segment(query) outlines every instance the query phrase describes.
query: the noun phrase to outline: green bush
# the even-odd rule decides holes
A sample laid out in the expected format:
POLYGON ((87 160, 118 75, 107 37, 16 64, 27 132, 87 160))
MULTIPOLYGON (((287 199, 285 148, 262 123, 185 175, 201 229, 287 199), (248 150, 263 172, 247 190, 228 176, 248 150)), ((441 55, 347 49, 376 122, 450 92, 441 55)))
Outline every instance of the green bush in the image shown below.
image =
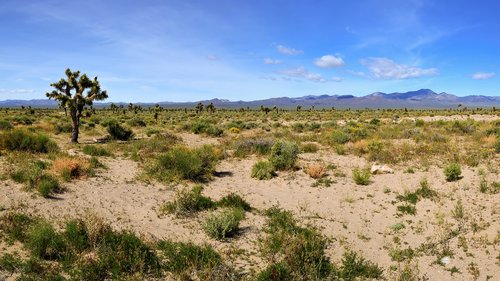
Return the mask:
POLYGON ((200 185, 196 185, 190 190, 186 188, 178 190, 175 196, 175 199, 171 202, 164 203, 161 208, 161 212, 169 213, 174 214, 179 217, 192 215, 197 212, 205 210, 214 208, 216 204, 209 198, 202 195, 201 193, 204 188, 200 185))
POLYGON ((301 151, 304 153, 314 153, 318 151, 318 145, 314 143, 306 143, 301 145, 301 151))
POLYGON ((199 121, 191 125, 191 131, 195 134, 199 134, 204 133, 211 136, 215 137, 219 137, 223 135, 224 130, 220 128, 212 124, 211 125, 208 121, 202 120, 204 121, 199 121))
POLYGON ((356 253, 351 251, 345 253, 341 262, 341 266, 336 274, 338 279, 343 280, 359 280, 360 276, 362 280, 366 279, 379 279, 383 277, 383 269, 377 265, 369 261, 367 261, 356 253))
POLYGON ((453 164, 450 164, 444 168, 444 174, 446 178, 447 181, 455 181, 460 179, 461 177, 461 173, 462 173, 460 165, 456 163, 451 163, 453 164))
POLYGON ((61 191, 61 188, 56 178, 50 175, 45 174, 41 176, 38 182, 37 187, 38 192, 45 198, 50 198, 53 194, 61 191))
POLYGON ((0 119, 0 130, 9 130, 13 129, 13 127, 10 122, 6 120, 0 119))
POLYGON ((23 242, 27 240, 27 234, 28 230, 37 220, 30 216, 25 214, 14 212, 9 212, 1 217, 0 218, 0 228, 7 236, 11 240, 17 240, 23 242))
POLYGON ((160 241, 158 244, 158 249, 165 261, 164 263, 164 267, 167 271, 177 273, 177 274, 194 270, 206 270, 211 271, 222 264, 222 260, 219 254, 209 245, 200 246, 190 243, 186 243, 166 241, 160 241))
POLYGON ((109 151, 104 148, 94 145, 85 145, 83 148, 83 153, 92 156, 110 156, 111 154, 109 151))
POLYGON ((0 148, 1 148, 13 151, 25 151, 39 153, 44 153, 53 152, 58 150, 57 144, 45 135, 34 133, 21 129, 13 129, 15 130, 7 131, 0 135, 0 148))
POLYGON ((61 123, 57 123, 54 127, 54 133, 56 134, 65 133, 69 133, 73 131, 73 127, 71 123, 69 122, 59 122, 61 123))
POLYGON ((371 174, 369 170, 367 169, 354 169, 352 173, 352 177, 355 183, 359 185, 368 185, 370 182, 371 174))
POLYGON ((275 176, 274 166, 268 161, 258 161, 252 166, 251 177, 260 180, 268 180, 275 176))
POLYGON ((124 141, 130 140, 133 136, 134 135, 132 131, 132 130, 123 127, 119 124, 116 122, 111 122, 107 127, 107 131, 110 135, 112 139, 124 141))
POLYGON ((135 127, 146 127, 146 122, 142 119, 138 117, 133 117, 126 123, 130 126, 135 127))
POLYGON ((64 241, 60 235, 56 233, 52 225, 45 222, 39 222, 30 228, 27 234, 27 238, 28 242, 27 245, 33 255, 38 258, 47 259, 56 259, 61 258, 64 253, 66 247, 64 241))
POLYGON ((248 139, 241 141, 237 142, 235 146, 234 156, 242 158, 252 154, 265 155, 269 154, 274 143, 271 139, 248 139))
POLYGON ((232 209, 227 209, 221 212, 216 212, 209 215, 203 224, 203 228, 207 235, 214 239, 221 240, 230 237, 234 236, 237 232, 239 228, 239 223, 244 217, 244 211, 238 208, 232 209))
POLYGON ((347 143, 350 139, 349 135, 348 135, 341 131, 336 130, 334 131, 333 131, 330 137, 331 137, 331 141, 335 144, 343 144, 347 143))
POLYGON ((199 148, 191 149, 179 146, 174 147, 164 154, 160 155, 154 164, 149 168, 149 172, 155 176, 159 180, 168 182, 184 180, 191 180, 197 182, 205 182, 211 179, 213 174, 215 171, 215 166, 218 161, 218 158, 213 147, 207 145, 199 148))
POLYGON ((217 202, 217 206, 222 207, 226 207, 237 208, 241 209, 245 211, 250 211, 251 207, 249 203, 245 201, 242 197, 234 193, 231 193, 222 198, 217 202))
POLYGON ((278 140, 271 149, 271 154, 269 160, 271 162, 275 169, 280 170, 288 170, 293 168, 298 157, 299 151, 298 144, 291 142, 282 140, 278 140))

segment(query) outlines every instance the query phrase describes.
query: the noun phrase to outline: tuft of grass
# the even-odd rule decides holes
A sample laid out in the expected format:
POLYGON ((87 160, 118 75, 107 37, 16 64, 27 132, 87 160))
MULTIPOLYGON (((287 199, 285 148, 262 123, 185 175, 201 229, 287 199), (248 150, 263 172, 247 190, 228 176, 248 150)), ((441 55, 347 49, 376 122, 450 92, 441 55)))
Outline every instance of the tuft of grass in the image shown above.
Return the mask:
POLYGON ((178 274, 185 273, 189 274, 190 271, 204 270, 211 271, 220 266, 222 263, 221 257, 211 246, 207 245, 199 246, 192 243, 186 243, 167 241, 160 241, 157 245, 160 255, 165 261, 163 266, 167 271, 176 273, 178 274))
POLYGON ((455 181, 459 180, 461 177, 461 173, 462 173, 460 165, 457 163, 451 163, 444 168, 444 174, 448 182, 455 181))
POLYGON ((367 169, 354 169, 352 173, 352 177, 354 181, 357 185, 368 185, 370 182, 371 174, 369 170, 367 169))
POLYGON ((416 213, 416 207, 414 205, 410 204, 402 204, 404 205, 397 206, 397 210, 399 213, 404 215, 405 214, 415 215, 416 213))
POLYGON ((211 179, 215 170, 215 166, 218 161, 218 157, 213 146, 204 145, 203 147, 191 149, 179 146, 174 147, 164 154, 160 155, 147 171, 150 174, 161 181, 170 182, 177 182, 183 180, 189 180, 197 182, 205 182, 211 179))
POLYGON ((251 177, 260 180, 268 180, 274 177, 275 175, 274 167, 271 162, 267 161, 263 160, 265 161, 259 161, 257 162, 252 166, 251 177))
POLYGON ((246 139, 241 141, 240 141, 235 144, 234 156, 236 157, 243 158, 247 156, 252 154, 263 155, 267 155, 269 154, 274 143, 271 139, 246 139))
POLYGON ((383 277, 383 268, 379 267, 378 265, 367 260, 355 252, 351 251, 345 253, 343 257, 341 262, 341 266, 336 275, 341 280, 358 280, 359 278, 364 279, 379 279, 383 277))
POLYGON ((45 153, 54 152, 58 150, 57 144, 53 141, 46 135, 30 132, 26 130, 20 129, 16 129, 7 131, 0 135, 0 148, 12 151, 24 151, 36 153, 45 153))
POLYGON ((269 160, 272 164, 276 170, 289 170, 295 167, 295 163, 297 159, 299 153, 299 149, 297 144, 293 142, 282 140, 278 140, 271 149, 271 154, 269 160))
POLYGON ((51 260, 61 258, 66 247, 65 243, 61 236, 57 234, 53 226, 46 222, 42 221, 35 224, 28 230, 27 235, 27 241, 28 239, 27 248, 31 251, 32 255, 38 258, 51 260))
POLYGON ((319 149, 317 144, 313 143, 306 143, 301 145, 301 151, 304 153, 316 153, 319 149))
POLYGON ((94 145, 85 145, 83 148, 83 153, 87 155, 94 156, 111 156, 111 153, 107 150, 104 148, 94 145))
POLYGON ((242 197, 237 194, 233 193, 230 193, 222 198, 218 201, 217 202, 217 206, 220 207, 224 207, 237 208, 241 209, 245 211, 251 211, 251 207, 249 203, 245 201, 242 197))
POLYGON ((237 208, 227 209, 220 212, 216 212, 209 215, 203 224, 203 229, 207 235, 214 239, 221 240, 230 237, 234 236, 238 231, 240 222, 244 217, 244 210, 237 208))
POLYGON ((175 199, 171 202, 167 202, 163 204, 160 211, 163 213, 173 214, 178 217, 182 217, 189 216, 201 211, 214 208, 217 205, 210 198, 206 197, 201 194, 203 189, 202 185, 196 185, 190 190, 186 188, 178 190, 175 196, 175 199))
POLYGON ((53 163, 53 169, 55 173, 64 179, 64 181, 70 181, 73 179, 79 178, 86 175, 89 170, 89 164, 87 160, 78 158, 70 157, 62 157, 54 160, 53 163))
POLYGON ((323 178, 326 174, 327 169, 324 165, 320 164, 310 164, 305 170, 305 171, 311 178, 316 179, 323 178))
POLYGON ((46 174, 41 176, 39 181, 37 185, 37 189, 41 196, 45 198, 50 198, 54 193, 58 193, 61 192, 61 188, 59 183, 57 179, 50 175, 46 175, 46 174))

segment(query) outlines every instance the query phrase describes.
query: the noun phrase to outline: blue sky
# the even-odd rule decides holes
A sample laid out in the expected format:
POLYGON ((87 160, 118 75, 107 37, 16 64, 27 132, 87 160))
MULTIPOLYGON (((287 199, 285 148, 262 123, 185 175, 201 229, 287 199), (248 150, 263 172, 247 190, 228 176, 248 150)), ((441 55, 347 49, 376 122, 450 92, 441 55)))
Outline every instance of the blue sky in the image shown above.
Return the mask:
POLYGON ((363 95, 378 91, 387 92, 406 91, 428 88, 461 96, 475 94, 500 96, 500 5, 499 1, 391 0, 328 1, 235 0, 219 1, 195 0, 126 0, 116 1, 98 0, 76 1, 42 0, 1 0, 0 8, 0 100, 43 98, 51 83, 61 79, 66 68, 78 69, 90 76, 98 76, 103 88, 109 91, 109 101, 153 102, 158 101, 191 101, 215 98, 235 100, 253 100, 271 97, 334 94, 363 95))

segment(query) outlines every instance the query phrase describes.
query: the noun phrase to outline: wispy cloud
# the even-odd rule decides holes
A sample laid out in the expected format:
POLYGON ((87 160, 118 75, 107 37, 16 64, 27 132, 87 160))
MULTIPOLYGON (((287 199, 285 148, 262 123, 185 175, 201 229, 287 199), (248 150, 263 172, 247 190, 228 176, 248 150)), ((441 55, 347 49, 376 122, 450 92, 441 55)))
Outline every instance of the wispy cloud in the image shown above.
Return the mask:
POLYGON ((316 73, 312 73, 308 71, 302 66, 298 67, 284 70, 277 72, 280 74, 285 75, 285 77, 294 78, 301 78, 314 82, 326 82, 327 80, 321 75, 316 73))
POLYGON ((477 72, 472 75, 472 78, 476 80, 486 80, 494 77, 496 74, 492 72, 488 73, 482 72, 477 72))
POLYGON ((342 58, 340 57, 336 57, 332 55, 325 55, 315 60, 314 64, 319 67, 324 68, 330 68, 339 67, 345 65, 345 64, 342 58))
POLYGON ((206 58, 210 61, 215 61, 219 60, 219 57, 215 55, 208 55, 206 58))
POLYGON ((34 90, 32 89, 0 89, 0 94, 29 94, 34 93, 34 90))
POLYGON ((301 50, 296 49, 282 45, 276 45, 276 48, 278 51, 279 52, 286 55, 297 55, 305 53, 301 50))
POLYGON ((338 82, 342 82, 344 79, 341 77, 340 77, 335 76, 331 78, 331 81, 338 82))
POLYGON ((264 60, 264 64, 273 65, 282 64, 282 61, 276 59, 266 58, 264 60))
POLYGON ((391 60, 387 58, 370 58, 366 59, 362 59, 360 63, 367 67, 371 74, 373 78, 378 79, 401 79, 416 78, 424 76, 433 76, 438 74, 438 70, 435 68, 428 68, 426 69, 402 64, 398 64, 391 60))

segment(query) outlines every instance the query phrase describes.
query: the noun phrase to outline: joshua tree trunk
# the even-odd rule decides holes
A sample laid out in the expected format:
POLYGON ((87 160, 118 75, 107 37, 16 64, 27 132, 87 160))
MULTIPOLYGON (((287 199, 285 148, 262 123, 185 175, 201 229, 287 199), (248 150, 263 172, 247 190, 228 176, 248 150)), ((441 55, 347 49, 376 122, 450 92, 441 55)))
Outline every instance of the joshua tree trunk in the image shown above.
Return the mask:
POLYGON ((77 110, 72 109, 70 112, 73 124, 73 132, 71 142, 74 143, 78 143, 79 129, 79 116, 77 112, 77 110))

